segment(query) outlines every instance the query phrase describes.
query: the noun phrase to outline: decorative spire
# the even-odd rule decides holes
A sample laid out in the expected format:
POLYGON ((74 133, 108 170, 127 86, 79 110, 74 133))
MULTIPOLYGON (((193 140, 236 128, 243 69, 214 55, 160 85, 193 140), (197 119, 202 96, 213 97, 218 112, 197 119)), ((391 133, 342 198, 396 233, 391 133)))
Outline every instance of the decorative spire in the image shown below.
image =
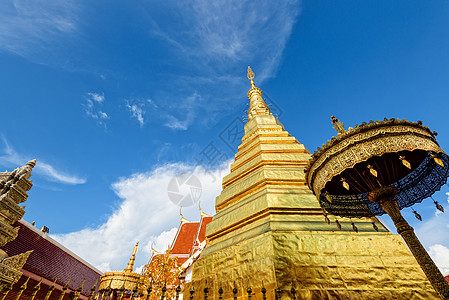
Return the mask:
POLYGON ((159 252, 153 248, 153 242, 151 245, 152 252, 152 256, 159 254, 161 253, 159 252))
POLYGON ((248 110, 248 120, 250 120, 255 117, 253 116, 260 115, 269 115, 270 113, 270 109, 265 103, 262 97, 262 90, 256 87, 253 78, 254 80, 254 73, 250 67, 248 65, 248 71, 247 76, 250 81, 251 85, 251 89, 249 90, 247 95, 249 100, 250 100, 250 106, 248 110))
MULTIPOLYGON (((206 217, 210 217, 210 216, 202 211, 200 204, 200 201, 198 202, 199 204, 198 206, 200 211, 200 216, 201 218, 206 217)), ((249 78, 249 75, 248 76, 249 78)))
POLYGON ((248 68, 247 78, 250 80, 251 86, 253 89, 255 86, 255 84, 253 80, 255 76, 255 75, 251 68, 250 67, 249 65, 248 68))
POLYGON ((139 242, 137 242, 135 248, 134 246, 133 252, 127 267, 124 270, 124 271, 129 272, 133 272, 133 268, 135 259, 136 252, 137 253, 139 242))
POLYGON ((338 120, 335 116, 332 115, 331 118, 333 126, 333 128, 339 133, 337 134, 342 134, 346 132, 344 128, 344 126, 342 122, 338 120))
POLYGON ((181 224, 187 222, 191 222, 189 221, 183 217, 181 210, 182 210, 182 207, 180 207, 180 214, 179 212, 181 219, 181 224))

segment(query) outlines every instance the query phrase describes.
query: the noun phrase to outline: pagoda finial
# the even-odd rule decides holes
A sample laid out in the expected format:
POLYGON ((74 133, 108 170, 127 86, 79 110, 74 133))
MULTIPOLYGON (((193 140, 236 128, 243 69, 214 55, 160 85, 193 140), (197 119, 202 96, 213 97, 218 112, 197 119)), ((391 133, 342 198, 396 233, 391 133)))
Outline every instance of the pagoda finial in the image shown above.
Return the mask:
POLYGON ((250 106, 248 110, 248 120, 250 120, 256 115, 269 115, 270 113, 270 109, 265 103, 262 97, 262 90, 256 87, 253 79, 254 79, 255 75, 251 68, 248 65, 248 71, 247 76, 250 81, 251 85, 251 89, 249 90, 247 95, 249 100, 250 100, 250 106))
POLYGON ((247 78, 249 79, 252 87, 255 87, 255 84, 253 78, 254 80, 255 75, 251 68, 250 67, 249 65, 248 67, 247 78))
POLYGON ((127 267, 126 267, 124 271, 128 272, 132 272, 133 270, 133 269, 135 258, 136 253, 137 253, 139 242, 137 242, 133 250, 133 252, 127 267))

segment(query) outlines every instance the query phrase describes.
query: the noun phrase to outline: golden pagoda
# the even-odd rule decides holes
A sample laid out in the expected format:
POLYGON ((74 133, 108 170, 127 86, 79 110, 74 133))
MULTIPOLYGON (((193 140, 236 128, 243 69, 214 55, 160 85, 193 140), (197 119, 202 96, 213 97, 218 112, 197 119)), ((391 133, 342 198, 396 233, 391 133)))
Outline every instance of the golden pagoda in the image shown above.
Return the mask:
POLYGON ((114 296, 122 299, 125 293, 132 291, 132 295, 138 293, 142 295, 146 292, 145 287, 145 280, 143 276, 133 271, 134 266, 135 258, 138 248, 139 243, 138 241, 133 250, 132 255, 126 268, 122 271, 115 271, 104 273, 100 278, 100 282, 99 291, 102 292, 103 297, 114 296))
POLYGON ((262 91, 255 86, 253 73, 248 66, 248 77, 252 85, 247 95, 250 101, 245 132, 229 174, 223 178, 223 190, 216 200, 216 213, 206 232, 208 242, 200 257, 193 266, 192 282, 185 285, 185 293, 194 285, 195 296, 200 296, 207 285, 210 299, 218 298, 217 290, 222 286, 224 299, 233 299, 232 291, 236 286, 238 299, 248 299, 247 286, 251 287, 254 299, 262 299, 261 289, 265 287, 267 299, 275 299, 275 290, 284 299, 291 299, 291 287, 295 288, 297 299, 439 299, 400 236, 393 234, 374 217, 353 219, 336 217, 323 211, 317 200, 307 186, 304 170, 312 156, 307 149, 286 131, 278 119, 272 115, 262 96, 262 91))

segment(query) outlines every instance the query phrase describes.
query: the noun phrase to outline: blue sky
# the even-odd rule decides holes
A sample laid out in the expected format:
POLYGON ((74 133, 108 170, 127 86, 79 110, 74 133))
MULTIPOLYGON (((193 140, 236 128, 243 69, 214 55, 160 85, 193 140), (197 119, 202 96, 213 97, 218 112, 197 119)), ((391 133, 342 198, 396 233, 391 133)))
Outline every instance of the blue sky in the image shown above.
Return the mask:
MULTIPOLYGON (((0 2, 0 112, 2 124, 0 128, 0 169, 12 169, 32 158, 39 160, 33 175, 34 183, 27 206, 25 220, 49 227, 51 234, 69 248, 103 270, 124 268, 136 239, 142 241, 138 264, 143 265, 151 252, 151 241, 161 248, 167 244, 179 222, 178 208, 168 200, 167 184, 179 170, 195 171, 203 186, 201 200, 204 210, 213 215, 214 198, 220 191, 220 178, 227 173, 227 164, 236 151, 238 142, 224 138, 223 131, 240 122, 246 108, 248 84, 246 69, 249 64, 256 74, 255 82, 270 99, 285 128, 312 152, 334 134, 329 117, 334 114, 348 126, 386 117, 405 118, 412 121, 422 120, 430 128, 439 132, 438 139, 443 149, 449 150, 447 119, 449 87, 449 5, 446 1, 218 1, 116 1, 37 1, 17 0, 0 2), (206 148, 212 145, 221 152, 219 159, 210 164, 198 163, 206 148)), ((415 220, 409 208, 403 212, 443 270, 449 271, 449 218, 444 214, 437 214, 431 200, 415 206, 424 219, 423 223, 415 220)), ((449 210, 445 187, 433 197, 449 210)), ((192 220, 199 219, 197 207, 184 209, 185 216, 192 220)))

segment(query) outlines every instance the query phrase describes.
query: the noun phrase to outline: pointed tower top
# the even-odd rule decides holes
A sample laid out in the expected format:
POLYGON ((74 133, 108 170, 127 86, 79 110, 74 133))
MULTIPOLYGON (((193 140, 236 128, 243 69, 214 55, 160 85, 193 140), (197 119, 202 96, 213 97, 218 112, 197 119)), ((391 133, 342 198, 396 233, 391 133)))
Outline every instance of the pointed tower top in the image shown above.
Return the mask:
POLYGON ((249 65, 248 67, 247 78, 249 79, 252 87, 255 87, 254 81, 253 80, 255 76, 255 75, 251 68, 250 67, 249 65))
POLYGON ((137 242, 135 248, 134 246, 133 252, 127 267, 124 270, 124 271, 129 272, 133 272, 133 268, 135 259, 136 252, 137 253, 139 242, 137 242))
POLYGON ((254 79, 255 75, 251 68, 248 65, 248 71, 247 76, 250 81, 251 85, 251 89, 249 90, 247 95, 249 100, 250 100, 250 106, 248 110, 248 120, 251 120, 256 115, 269 115, 270 113, 270 109, 265 103, 262 97, 262 90, 256 87, 253 79, 254 79))
POLYGON ((34 167, 36 164, 36 159, 34 159, 29 161, 25 164, 31 167, 31 168, 35 168, 34 167))

